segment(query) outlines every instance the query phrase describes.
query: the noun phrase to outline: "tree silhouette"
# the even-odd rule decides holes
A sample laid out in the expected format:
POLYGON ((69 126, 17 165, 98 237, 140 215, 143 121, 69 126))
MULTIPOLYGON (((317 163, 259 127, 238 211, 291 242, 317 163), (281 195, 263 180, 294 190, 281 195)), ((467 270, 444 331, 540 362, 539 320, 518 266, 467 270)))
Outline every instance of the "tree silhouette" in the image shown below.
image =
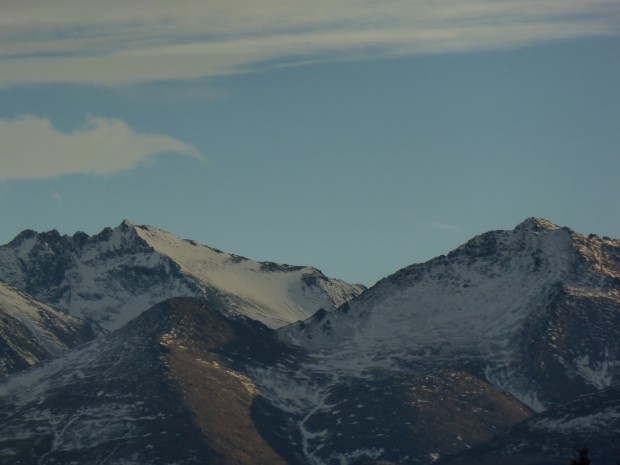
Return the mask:
POLYGON ((587 446, 583 446, 582 448, 577 451, 577 453, 576 457, 574 457, 570 463, 570 465, 590 465, 591 463, 590 459, 588 457, 589 450, 587 446))

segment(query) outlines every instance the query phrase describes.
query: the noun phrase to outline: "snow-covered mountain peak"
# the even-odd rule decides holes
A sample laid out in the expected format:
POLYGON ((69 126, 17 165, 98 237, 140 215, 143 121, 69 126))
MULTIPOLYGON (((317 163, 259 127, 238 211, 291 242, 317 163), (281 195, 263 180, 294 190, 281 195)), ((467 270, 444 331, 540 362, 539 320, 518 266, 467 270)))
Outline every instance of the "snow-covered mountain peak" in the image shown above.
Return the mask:
POLYGON ((576 390, 609 385, 620 380, 620 346, 617 342, 617 329, 620 322, 620 282, 616 277, 620 267, 620 244, 584 236, 541 220, 529 220, 513 230, 489 232, 478 236, 448 254, 421 264, 411 265, 386 278, 333 313, 321 313, 302 323, 283 328, 280 333, 285 340, 306 347, 327 360, 348 360, 344 369, 362 372, 391 364, 395 366, 440 359, 454 363, 476 363, 485 369, 489 380, 506 389, 534 409, 542 409, 553 394, 547 371, 551 369, 567 373, 565 377, 581 379, 573 383, 576 390), (534 356, 541 357, 540 364, 532 373, 520 372, 519 366, 526 367, 534 356), (576 348, 567 346, 579 330, 590 337, 576 348), (550 386, 531 388, 535 378, 550 386))
POLYGON ((130 228, 138 226, 137 223, 136 223, 130 219, 125 218, 121 223, 120 226, 128 228, 130 228))
POLYGON ((561 229, 561 227, 543 218, 534 217, 530 217, 525 220, 515 227, 515 231, 521 231, 526 232, 548 230, 556 230, 561 229))
POLYGON ((0 247, 0 279, 32 295, 38 299, 76 316, 93 320, 110 330, 118 328, 146 309, 165 299, 178 296, 215 297, 226 302, 229 315, 241 314, 260 321, 274 328, 306 318, 320 308, 333 309, 360 293, 364 288, 328 278, 314 268, 253 261, 180 238, 157 227, 138 225, 129 220, 125 220, 114 229, 108 227, 92 237, 80 231, 72 236, 60 235, 56 230, 44 233, 25 231, 9 244, 0 247))
POLYGON ((139 249, 148 250, 149 246, 139 235, 137 226, 124 220, 120 225, 115 228, 106 228, 89 240, 98 243, 98 249, 119 252, 130 250, 135 250, 139 249))
POLYGON ((513 230, 488 232, 475 237, 446 256, 437 257, 426 263, 411 265, 382 280, 360 296, 330 315, 320 314, 301 325, 284 329, 283 333, 299 343, 317 348, 355 344, 381 345, 404 348, 417 346, 440 345, 460 351, 464 348, 475 351, 482 350, 476 345, 493 335, 499 340, 512 334, 526 314, 520 309, 529 308, 538 292, 562 280, 573 265, 571 233, 561 228, 549 227, 533 229, 536 224, 551 224, 543 220, 529 219, 513 230))
POLYGON ((87 250, 95 250, 100 253, 105 253, 127 249, 147 246, 136 233, 137 226, 126 220, 115 228, 107 227, 97 234, 91 236, 81 231, 76 232, 72 236, 62 235, 55 229, 39 233, 30 229, 22 231, 7 245, 21 256, 44 254, 60 254, 69 251, 80 254, 87 250))

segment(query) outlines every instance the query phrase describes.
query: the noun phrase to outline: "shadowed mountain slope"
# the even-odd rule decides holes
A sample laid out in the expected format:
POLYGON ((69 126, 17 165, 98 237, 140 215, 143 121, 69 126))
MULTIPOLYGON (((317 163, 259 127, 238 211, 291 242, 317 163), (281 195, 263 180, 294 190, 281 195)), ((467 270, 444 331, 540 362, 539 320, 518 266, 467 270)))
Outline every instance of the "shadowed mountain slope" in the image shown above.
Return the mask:
POLYGON ((250 380, 234 369, 232 360, 241 360, 256 355, 255 360, 260 361, 262 351, 275 361, 286 354, 269 329, 258 323, 243 319, 231 320, 197 300, 179 297, 153 307, 124 328, 23 373, 7 378, 0 386, 0 462, 9 464, 56 463, 98 464, 102 463, 143 464, 181 463, 186 464, 229 464, 284 463, 258 433, 251 418, 251 405, 258 392, 250 380))
POLYGON ((12 373, 25 369, 47 359, 60 354, 95 337, 101 333, 100 329, 87 322, 82 321, 56 310, 5 284, 0 282, 0 377, 12 373))

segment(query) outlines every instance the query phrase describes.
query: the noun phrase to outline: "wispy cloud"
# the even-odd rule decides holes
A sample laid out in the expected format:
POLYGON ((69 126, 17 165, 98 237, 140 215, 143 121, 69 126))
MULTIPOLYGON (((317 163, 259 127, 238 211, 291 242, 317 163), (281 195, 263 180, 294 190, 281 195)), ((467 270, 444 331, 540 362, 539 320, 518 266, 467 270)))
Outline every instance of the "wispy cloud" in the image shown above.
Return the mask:
POLYGON ((425 221, 424 223, 425 225, 434 229, 451 232, 460 232, 460 229, 456 226, 452 224, 432 221, 425 221))
POLYGON ((58 208, 62 207, 63 203, 63 199, 61 193, 57 190, 53 188, 50 188, 50 194, 55 203, 58 208))
POLYGON ((129 169, 157 154, 170 153, 202 158, 196 149, 190 145, 166 135, 137 133, 121 120, 109 118, 89 117, 83 126, 76 131, 65 133, 54 128, 48 119, 31 115, 27 115, 14 120, 0 119, 0 167, 0 179, 27 179, 52 177, 75 173, 105 174, 129 169))
POLYGON ((311 2, 298 0, 232 0, 224 2, 189 0, 150 0, 147 6, 121 0, 109 0, 104 3, 64 0, 49 2, 33 0, 4 0, 0 20, 0 88, 23 83, 80 83, 115 86, 162 80, 183 80, 257 71, 271 65, 288 65, 312 60, 361 59, 407 54, 458 52, 516 47, 535 42, 572 38, 620 34, 620 4, 615 0, 317 0, 311 2))

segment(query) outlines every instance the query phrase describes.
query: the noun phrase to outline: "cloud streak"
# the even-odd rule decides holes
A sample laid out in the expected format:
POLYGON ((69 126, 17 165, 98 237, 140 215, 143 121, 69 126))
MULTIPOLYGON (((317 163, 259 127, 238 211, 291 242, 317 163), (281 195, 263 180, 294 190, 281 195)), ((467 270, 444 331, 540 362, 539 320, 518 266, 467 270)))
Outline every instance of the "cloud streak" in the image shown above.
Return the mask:
POLYGON ((131 169, 137 164, 161 153, 170 153, 203 159, 199 152, 192 146, 166 135, 148 134, 137 133, 121 120, 91 116, 80 129, 69 133, 61 132, 54 128, 48 119, 31 115, 27 115, 14 120, 0 119, 0 139, 3 143, 0 147, 0 180, 47 178, 77 173, 101 175, 131 169))
POLYGON ((102 4, 72 0, 45 2, 34 0, 4 0, 0 27, 0 88, 20 84, 74 83, 119 86, 162 80, 182 80, 254 72, 270 66, 292 65, 309 61, 370 59, 400 55, 473 51, 517 47, 536 42, 583 37, 618 35, 620 31, 620 6, 616 0, 418 0, 316 0, 312 2, 297 0, 231 0, 226 2, 183 0, 175 2, 152 0, 140 9, 135 2, 110 0, 102 4))
POLYGON ((426 225, 431 228, 443 231, 452 232, 460 232, 460 229, 456 226, 452 224, 432 221, 426 221, 425 224, 426 225))

